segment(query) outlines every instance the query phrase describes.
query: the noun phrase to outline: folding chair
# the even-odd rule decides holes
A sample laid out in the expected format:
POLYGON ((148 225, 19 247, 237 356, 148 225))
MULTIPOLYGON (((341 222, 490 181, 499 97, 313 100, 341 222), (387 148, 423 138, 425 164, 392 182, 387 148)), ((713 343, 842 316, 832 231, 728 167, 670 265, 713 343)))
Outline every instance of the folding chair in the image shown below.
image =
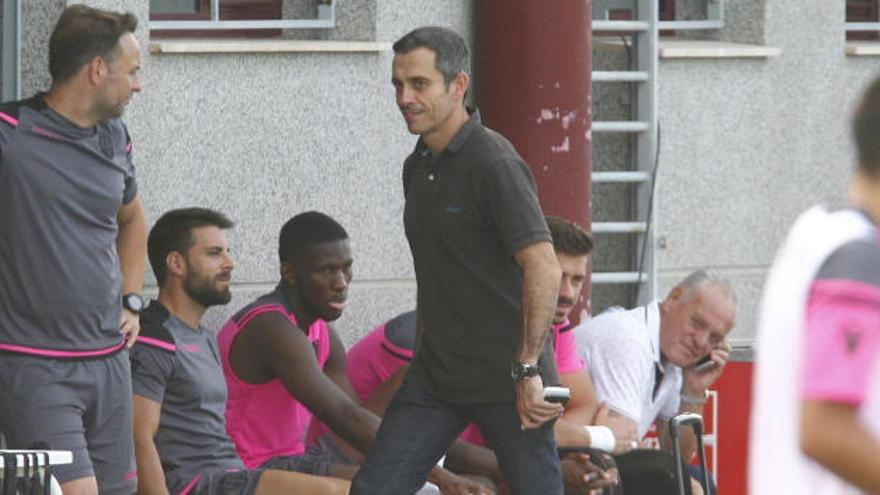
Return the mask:
POLYGON ((48 465, 70 464, 72 460, 72 453, 68 451, 34 450, 0 450, 0 460, 2 460, 2 483, 0 483, 0 495, 55 495, 60 494, 60 488, 49 472, 48 465))

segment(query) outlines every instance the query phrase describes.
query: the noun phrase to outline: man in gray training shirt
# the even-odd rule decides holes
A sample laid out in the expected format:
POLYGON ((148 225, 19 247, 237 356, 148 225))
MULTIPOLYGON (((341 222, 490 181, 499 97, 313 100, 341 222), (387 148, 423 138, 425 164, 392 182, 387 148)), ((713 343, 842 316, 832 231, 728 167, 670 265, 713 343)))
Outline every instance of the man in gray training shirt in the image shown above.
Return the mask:
POLYGON ((127 494, 133 492, 136 480, 131 440, 131 396, 126 342, 130 347, 138 333, 146 231, 142 206, 137 194, 130 136, 119 119, 133 94, 141 89, 138 73, 140 62, 139 44, 133 33, 138 23, 134 16, 75 5, 62 12, 49 41, 49 71, 53 80, 49 91, 25 100, 0 104, 0 353, 0 423, 10 448, 27 448, 37 443, 73 453, 73 464, 52 468, 65 494, 127 494))
POLYGON ((148 244, 149 258, 160 288, 157 300, 152 302, 141 316, 142 330, 131 352, 135 445, 139 475, 138 494, 242 495, 287 493, 308 494, 341 494, 347 492, 347 482, 278 470, 246 470, 226 432, 224 414, 227 394, 214 333, 199 324, 207 307, 229 303, 231 273, 234 267, 224 231, 234 224, 219 212, 200 208, 167 211, 157 222, 150 233, 148 244))

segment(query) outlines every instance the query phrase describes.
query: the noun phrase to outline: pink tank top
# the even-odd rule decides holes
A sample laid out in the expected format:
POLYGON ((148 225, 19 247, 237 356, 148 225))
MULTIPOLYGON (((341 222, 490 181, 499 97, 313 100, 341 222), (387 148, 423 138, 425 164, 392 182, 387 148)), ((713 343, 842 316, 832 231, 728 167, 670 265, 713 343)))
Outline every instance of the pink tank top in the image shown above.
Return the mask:
MULTIPOLYGON (((256 469, 275 456, 295 456, 304 453, 304 437, 312 416, 311 412, 292 395, 278 377, 262 384, 248 384, 236 376, 229 363, 229 353, 235 338, 255 316, 269 312, 283 313, 293 325, 297 325, 296 317, 281 304, 258 304, 265 299, 261 298, 227 322, 218 336, 218 345, 228 389, 228 399, 226 407, 226 424, 227 432, 234 443, 239 456, 248 469, 256 469)), ((319 365, 323 369, 330 352, 330 344, 326 322, 319 319, 308 328, 308 338, 315 348, 319 365)))
POLYGON ((402 366, 413 359, 413 350, 400 347, 389 341, 385 336, 385 324, 382 324, 364 337, 348 351, 346 359, 347 365, 347 372, 351 383, 362 402, 367 398, 386 380, 402 366))

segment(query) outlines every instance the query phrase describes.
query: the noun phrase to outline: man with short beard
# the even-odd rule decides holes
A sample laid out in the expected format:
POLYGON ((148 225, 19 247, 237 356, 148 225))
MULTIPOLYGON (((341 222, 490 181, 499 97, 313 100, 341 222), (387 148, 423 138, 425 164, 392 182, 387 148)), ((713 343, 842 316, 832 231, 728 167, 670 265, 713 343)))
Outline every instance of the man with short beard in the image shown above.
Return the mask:
POLYGON ((158 296, 142 314, 142 331, 131 352, 136 454, 139 473, 138 493, 142 495, 177 493, 197 495, 239 495, 287 493, 333 495, 346 493, 346 482, 275 470, 246 471, 225 431, 224 412, 226 392, 214 333, 200 324, 207 307, 229 303, 231 273, 234 267, 224 230, 233 227, 232 222, 216 211, 198 208, 169 211, 159 219, 151 231, 148 242, 149 257, 160 288, 158 296))
MULTIPOLYGON (((284 469, 320 475, 352 477, 352 466, 337 465, 326 452, 314 445, 306 448, 304 435, 313 415, 337 435, 363 453, 367 451, 379 426, 379 418, 359 405, 347 375, 344 344, 328 323, 341 316, 346 306, 353 261, 346 231, 338 222, 323 213, 311 211, 294 216, 282 228, 279 241, 280 281, 276 289, 241 309, 221 330, 218 341, 230 397, 226 409, 227 430, 246 466, 284 469)), ((476 483, 436 467, 430 479, 450 494, 458 487, 480 487, 476 483)))
POLYGON ((73 453, 73 463, 51 468, 65 495, 130 494, 134 489, 136 476, 131 439, 131 395, 126 347, 133 344, 137 335, 143 278, 146 230, 133 161, 132 142, 120 116, 133 95, 141 90, 139 44, 134 34, 138 20, 131 14, 73 5, 63 11, 48 41, 48 63, 52 82, 48 92, 0 105, 0 353, 0 419, 9 448, 20 449, 41 443, 73 453))

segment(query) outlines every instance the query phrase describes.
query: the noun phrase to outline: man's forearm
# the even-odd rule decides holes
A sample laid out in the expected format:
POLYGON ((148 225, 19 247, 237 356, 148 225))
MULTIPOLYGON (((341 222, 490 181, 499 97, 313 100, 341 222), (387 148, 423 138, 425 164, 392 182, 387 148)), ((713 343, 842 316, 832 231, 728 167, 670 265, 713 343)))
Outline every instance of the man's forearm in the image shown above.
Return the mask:
POLYGON ((536 363, 542 351, 551 326, 561 276, 561 272, 551 245, 546 242, 526 249, 534 250, 522 265, 524 274, 522 299, 523 313, 523 324, 521 348, 518 358, 521 362, 536 363))
POLYGON ((164 474, 159 458, 158 452, 152 439, 135 439, 135 449, 137 462, 138 480, 138 495, 168 495, 164 474))
POLYGON ((800 447, 803 453, 843 479, 857 486, 868 493, 880 493, 880 444, 871 432, 867 430, 859 419, 856 408, 848 404, 828 402, 816 400, 804 400, 802 404, 799 438, 800 447))
POLYGON ((589 433, 584 426, 567 420, 564 416, 554 423, 554 433, 557 446, 566 448, 587 447, 591 446, 591 438, 589 433))
POLYGON ((130 205, 124 206, 119 216, 119 230, 117 235, 116 244, 120 267, 123 278, 123 294, 142 291, 146 252, 146 242, 147 238, 146 225, 141 204, 139 198, 135 198, 130 205))

